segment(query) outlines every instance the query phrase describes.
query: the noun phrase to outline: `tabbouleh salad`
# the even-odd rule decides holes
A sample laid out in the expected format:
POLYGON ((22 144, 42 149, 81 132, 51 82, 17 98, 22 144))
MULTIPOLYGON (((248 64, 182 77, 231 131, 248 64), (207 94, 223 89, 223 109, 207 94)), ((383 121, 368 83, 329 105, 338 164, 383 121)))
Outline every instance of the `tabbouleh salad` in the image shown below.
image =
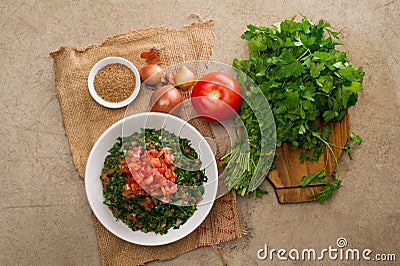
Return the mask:
POLYGON ((100 178, 103 186, 104 204, 108 206, 117 220, 120 219, 134 231, 140 230, 144 232, 154 232, 158 234, 166 234, 170 228, 176 229, 187 221, 197 210, 196 204, 202 200, 204 189, 201 185, 207 181, 204 169, 200 170, 201 162, 195 150, 191 147, 188 139, 178 137, 174 134, 164 129, 157 129, 146 128, 127 137, 119 137, 106 158, 100 178), (179 202, 182 204, 171 204, 171 202, 179 202))

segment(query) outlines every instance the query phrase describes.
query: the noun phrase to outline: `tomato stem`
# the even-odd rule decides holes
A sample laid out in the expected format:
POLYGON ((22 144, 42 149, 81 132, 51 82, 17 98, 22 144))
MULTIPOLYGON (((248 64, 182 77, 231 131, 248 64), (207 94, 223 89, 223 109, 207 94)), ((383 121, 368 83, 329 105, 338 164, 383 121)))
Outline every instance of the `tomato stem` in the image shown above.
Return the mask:
POLYGON ((213 90, 211 94, 212 97, 218 99, 219 99, 220 95, 220 92, 217 90, 213 90))

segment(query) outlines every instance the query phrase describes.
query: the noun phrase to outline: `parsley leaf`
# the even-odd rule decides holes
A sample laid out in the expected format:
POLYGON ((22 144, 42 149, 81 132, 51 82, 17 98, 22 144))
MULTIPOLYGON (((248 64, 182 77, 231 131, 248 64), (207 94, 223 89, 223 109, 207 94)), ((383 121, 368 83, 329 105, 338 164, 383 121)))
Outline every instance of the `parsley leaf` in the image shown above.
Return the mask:
POLYGON ((320 170, 313 174, 308 176, 304 176, 299 184, 300 186, 304 187, 306 186, 312 182, 324 182, 326 179, 326 174, 325 170, 320 170))
MULTIPOLYGON (((302 16, 301 21, 295 21, 295 18, 276 23, 269 27, 263 26, 247 25, 248 30, 240 37, 247 41, 250 54, 248 59, 234 59, 233 66, 242 71, 256 83, 269 102, 275 121, 278 147, 283 143, 290 143, 292 148, 302 148, 314 151, 309 157, 306 153, 302 153, 299 159, 303 161, 307 160, 318 161, 323 152, 323 147, 330 149, 329 137, 332 129, 324 122, 334 122, 342 120, 348 108, 355 105, 358 99, 358 94, 362 89, 362 83, 364 75, 362 68, 356 68, 348 60, 346 53, 336 49, 336 46, 341 45, 338 39, 338 32, 334 30, 328 22, 321 20, 317 23, 313 23, 307 17, 302 16)), ((249 137, 257 126, 257 120, 253 112, 243 105, 239 114, 243 121, 251 121, 245 124, 249 137)), ((330 193, 340 187, 340 181, 336 181, 327 187, 327 191, 323 192, 317 197, 327 199, 330 193)), ((318 177, 322 177, 322 171, 311 176, 303 184, 318 177)), ((260 141, 253 140, 254 147, 260 146, 260 141)), ((343 149, 349 152, 350 146, 346 145, 343 149)), ((254 162, 259 161, 254 156, 254 162)), ((241 186, 246 186, 244 181, 241 186)), ((356 141, 360 141, 353 136, 356 141)))
POLYGON ((319 203, 323 204, 326 200, 330 200, 332 198, 333 192, 341 187, 341 181, 340 179, 336 179, 331 183, 327 183, 325 188, 319 192, 315 194, 311 195, 308 196, 311 197, 315 197, 318 201, 319 203))

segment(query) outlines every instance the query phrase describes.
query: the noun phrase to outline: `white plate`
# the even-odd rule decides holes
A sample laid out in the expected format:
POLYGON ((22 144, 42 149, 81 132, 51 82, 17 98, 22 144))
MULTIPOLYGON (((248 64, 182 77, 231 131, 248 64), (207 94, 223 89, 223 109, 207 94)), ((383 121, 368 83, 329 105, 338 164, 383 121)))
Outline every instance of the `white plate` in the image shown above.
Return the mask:
POLYGON ((110 126, 100 137, 95 144, 92 149, 88 159, 85 174, 85 187, 88 200, 91 207, 98 220, 111 232, 122 239, 132 243, 149 246, 153 246, 167 244, 178 240, 186 236, 196 229, 206 217, 211 209, 217 193, 218 181, 218 176, 217 165, 212 151, 206 140, 203 137, 195 128, 188 123, 174 116, 160 113, 140 113, 123 119, 110 126), (147 128, 164 128, 180 137, 190 139, 191 145, 199 155, 208 180, 204 187, 205 191, 202 202, 197 206, 198 210, 178 229, 170 229, 166 235, 155 234, 154 232, 144 233, 140 231, 133 231, 125 224, 120 220, 117 221, 107 206, 103 204, 104 199, 100 177, 105 158, 108 154, 108 150, 115 144, 117 137, 124 136, 128 136, 144 127, 147 128))

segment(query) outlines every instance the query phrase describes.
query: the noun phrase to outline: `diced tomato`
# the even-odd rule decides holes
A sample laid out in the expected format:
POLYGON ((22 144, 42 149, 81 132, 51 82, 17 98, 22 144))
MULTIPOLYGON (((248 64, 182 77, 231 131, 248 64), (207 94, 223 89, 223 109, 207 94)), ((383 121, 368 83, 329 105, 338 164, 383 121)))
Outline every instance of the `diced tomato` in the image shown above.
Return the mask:
POLYGON ((164 167, 161 167, 157 169, 160 174, 164 174, 167 170, 167 166, 162 166, 164 167))
POLYGON ((110 169, 109 169, 107 174, 112 174, 117 170, 113 168, 112 168, 110 169))
POLYGON ((150 157, 156 158, 160 156, 158 156, 159 154, 159 152, 154 149, 151 149, 147 151, 147 155, 150 157))
POLYGON ((159 159, 159 158, 150 157, 150 161, 153 166, 153 167, 157 168, 161 167, 161 163, 159 159))
POLYGON ((130 197, 132 194, 132 192, 127 190, 126 190, 122 193, 124 197, 129 198, 130 198, 130 197))
POLYGON ((140 222, 136 222, 135 224, 137 228, 141 229, 142 227, 142 223, 140 222))
POLYGON ((168 179, 170 179, 172 176, 172 170, 171 169, 167 169, 165 173, 165 177, 168 179))
POLYGON ((108 183, 109 179, 108 176, 105 174, 104 173, 101 177, 103 181, 107 181, 108 183))
POLYGON ((154 206, 154 205, 153 201, 149 198, 146 198, 140 202, 140 204, 145 210, 150 211, 151 211, 151 210, 154 206))
MULTIPOLYGON (((151 149, 145 152, 141 146, 133 148, 133 150, 128 152, 129 156, 121 165, 121 169, 127 169, 128 177, 128 182, 124 187, 124 196, 128 198, 136 197, 138 195, 149 195, 148 192, 153 196, 163 196, 163 198, 167 203, 171 195, 175 193, 178 189, 176 184, 174 184, 176 176, 173 171, 177 167, 173 165, 174 157, 170 148, 165 148, 160 151, 153 149, 151 149)), ((146 210, 155 204, 145 201, 143 206, 146 210)))
POLYGON ((131 191, 132 190, 130 184, 128 183, 126 184, 125 184, 123 188, 125 192, 126 191, 131 191))

